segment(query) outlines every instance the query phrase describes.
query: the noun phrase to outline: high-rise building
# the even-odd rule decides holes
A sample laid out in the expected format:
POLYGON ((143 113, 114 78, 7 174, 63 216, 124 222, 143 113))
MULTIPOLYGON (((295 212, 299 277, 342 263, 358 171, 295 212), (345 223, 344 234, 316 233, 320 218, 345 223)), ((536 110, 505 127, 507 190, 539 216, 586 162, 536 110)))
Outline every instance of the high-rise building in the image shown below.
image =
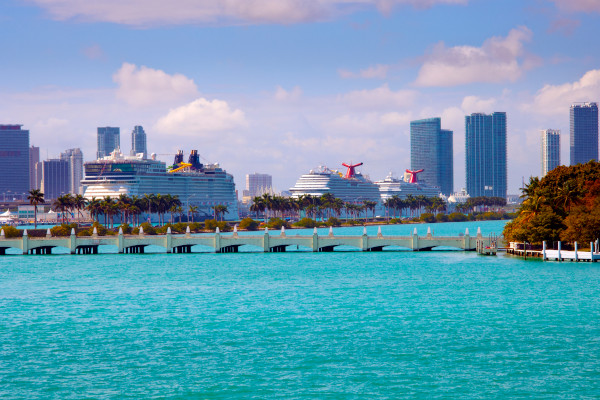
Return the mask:
POLYGON ((143 153, 143 158, 146 159, 147 157, 147 137, 145 132, 142 126, 135 126, 133 130, 131 135, 132 145, 130 155, 135 156, 140 153, 143 153))
POLYGON ((571 106, 570 111, 570 164, 574 165, 598 159, 598 147, 599 143, 598 138, 598 107, 597 103, 576 103, 571 106))
POLYGON ((26 199, 26 194, 30 189, 29 140, 29 130, 22 130, 22 125, 0 125, 0 194, 4 200, 8 198, 12 200, 14 198, 22 200, 26 199))
POLYGON ((430 118, 411 122, 411 134, 410 138, 411 148, 411 170, 417 170, 421 169, 425 170, 419 175, 419 180, 433 186, 438 186, 443 194, 448 195, 453 194, 453 132, 449 130, 445 130, 441 129, 441 118, 430 118))
POLYGON ((545 129, 541 131, 542 141, 542 177, 555 168, 560 165, 560 130, 545 129))
POLYGON ((29 186, 30 190, 35 189, 40 189, 37 178, 36 174, 36 170, 35 165, 39 162, 40 158, 39 147, 31 146, 29 150, 29 186))
POLYGON ((99 159, 110 155, 115 149, 120 148, 120 128, 116 127, 97 127, 97 159, 99 159))
POLYGON ((83 194, 81 182, 83 178, 83 156, 82 151, 78 148, 72 148, 74 149, 69 149, 64 152, 60 154, 60 159, 68 162, 69 178, 69 192, 72 194, 83 194))
POLYGON ((272 193, 272 175, 266 174, 252 173, 254 174, 246 174, 246 190, 243 191, 243 196, 251 198, 261 195, 265 193, 272 193))
POLYGON ((52 200, 69 193, 69 163, 67 160, 55 159, 47 160, 42 162, 42 183, 44 196, 46 200, 52 200))
POLYGON ((466 179, 467 191, 472 198, 481 196, 506 198, 507 192, 507 143, 506 112, 496 112, 491 115, 475 113, 465 117, 466 145, 466 179))

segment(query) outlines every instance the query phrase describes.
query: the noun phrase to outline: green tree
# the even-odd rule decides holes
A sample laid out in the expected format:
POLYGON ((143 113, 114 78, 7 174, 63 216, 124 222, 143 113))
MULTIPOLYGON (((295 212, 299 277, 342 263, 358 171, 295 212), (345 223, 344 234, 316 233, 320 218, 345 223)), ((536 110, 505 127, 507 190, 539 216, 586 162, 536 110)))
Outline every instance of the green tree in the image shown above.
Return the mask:
POLYGON ((31 189, 28 194, 27 199, 29 200, 30 204, 34 206, 34 229, 37 229, 37 206, 40 204, 45 204, 44 193, 40 191, 42 190, 36 189, 31 189))

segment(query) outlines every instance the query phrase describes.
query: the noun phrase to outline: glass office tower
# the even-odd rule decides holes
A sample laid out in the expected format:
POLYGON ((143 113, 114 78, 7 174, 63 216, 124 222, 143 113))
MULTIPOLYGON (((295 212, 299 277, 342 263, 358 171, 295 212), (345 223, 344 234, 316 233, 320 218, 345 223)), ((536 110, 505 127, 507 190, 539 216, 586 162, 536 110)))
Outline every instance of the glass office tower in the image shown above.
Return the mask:
POLYGON ((4 201, 12 201, 13 199, 24 200, 28 191, 30 190, 30 174, 29 155, 30 151, 29 138, 29 130, 22 130, 22 125, 0 125, 0 198, 4 201))
POLYGON ((133 130, 131 135, 132 145, 130 155, 134 156, 140 153, 143 153, 143 158, 147 160, 147 139, 146 134, 142 126, 135 126, 133 130))
POLYGON ((490 115, 475 113, 465 117, 466 147, 466 179, 467 191, 472 198, 481 196, 506 198, 507 190, 507 167, 506 116, 505 112, 496 112, 490 115))
POLYGON ((425 170, 419 176, 419 180, 433 186, 438 186, 443 194, 448 195, 453 194, 453 132, 449 130, 441 130, 441 118, 430 118, 411 122, 411 169, 416 170, 421 169, 425 170))
POLYGON ((555 168, 560 165, 560 130, 547 129, 541 131, 542 141, 542 177, 555 168))
POLYGON ((111 154, 115 149, 120 148, 120 128, 116 127, 97 127, 97 160, 107 156, 111 154))
POLYGON ((574 165, 598 159, 598 107, 597 103, 576 103, 571 106, 570 111, 570 164, 574 165))
POLYGON ((42 181, 44 196, 46 200, 53 200, 65 194, 69 193, 69 186, 70 182, 69 171, 69 164, 68 160, 53 159, 49 160, 42 161, 42 181))

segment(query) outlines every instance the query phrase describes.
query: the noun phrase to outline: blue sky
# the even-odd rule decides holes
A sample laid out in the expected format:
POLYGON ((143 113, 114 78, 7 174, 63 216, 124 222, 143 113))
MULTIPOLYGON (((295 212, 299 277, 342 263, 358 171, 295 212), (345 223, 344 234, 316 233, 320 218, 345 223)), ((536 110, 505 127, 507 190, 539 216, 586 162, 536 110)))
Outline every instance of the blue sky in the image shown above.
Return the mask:
POLYGON ((66 148, 81 147, 87 160, 96 154, 96 126, 121 126, 121 148, 128 153, 132 126, 140 124, 147 130, 149 150, 169 162, 176 149, 198 149, 205 160, 219 163, 234 175, 240 189, 248 172, 272 173, 276 187, 282 191, 292 186, 299 175, 319 165, 341 168, 340 162, 363 161, 362 171, 376 181, 392 171, 399 175, 410 166, 409 123, 416 118, 441 117, 443 127, 454 130, 455 190, 464 187, 464 116, 473 112, 507 111, 508 117, 509 192, 516 193, 523 177, 540 174, 540 129, 562 129, 562 162, 568 164, 568 109, 572 101, 600 101, 599 0, 203 0, 104 0, 100 3, 81 0, 4 0, 0 5, 0 122, 22 124, 31 131, 31 143, 41 147, 43 155, 56 156, 66 148))

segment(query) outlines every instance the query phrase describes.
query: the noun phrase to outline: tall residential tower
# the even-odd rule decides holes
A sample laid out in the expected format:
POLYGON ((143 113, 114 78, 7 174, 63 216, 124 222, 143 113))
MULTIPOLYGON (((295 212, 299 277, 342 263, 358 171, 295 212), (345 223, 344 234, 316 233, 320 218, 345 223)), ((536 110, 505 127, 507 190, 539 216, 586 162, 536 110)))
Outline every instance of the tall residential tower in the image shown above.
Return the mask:
POLYGON ((574 165, 598 159, 598 107, 597 103, 576 103, 571 106, 570 111, 570 164, 574 165))
POLYGON ((541 131, 542 141, 542 177, 555 168, 560 165, 560 130, 545 129, 541 131))
POLYGON ((445 130, 441 129, 441 118, 430 118, 411 122, 411 170, 417 170, 422 169, 424 170, 418 179, 430 185, 439 187, 443 194, 448 195, 453 194, 453 132, 449 130, 445 130))
POLYGON ((115 149, 120 148, 120 128, 116 127, 97 127, 97 160, 110 155, 115 149))
POLYGON ((142 126, 135 126, 132 132, 131 137, 132 143, 130 155, 135 156, 140 153, 144 154, 143 155, 143 159, 147 159, 147 143, 146 134, 142 126))
POLYGON ((69 149, 64 152, 60 154, 60 159, 68 162, 69 188, 69 192, 74 195, 79 194, 83 194, 81 182, 83 178, 83 156, 82 151, 78 148, 72 148, 74 149, 69 149))
POLYGON ((4 199, 8 198, 12 200, 14 198, 24 200, 28 191, 30 190, 30 173, 29 156, 30 152, 29 141, 29 130, 22 130, 22 125, 4 125, 0 124, 0 194, 4 199))
POLYGON ((496 112, 491 115, 475 113, 465 117, 466 145, 466 182, 468 194, 472 197, 477 197, 481 196, 506 198, 507 190, 507 143, 506 112, 496 112))

